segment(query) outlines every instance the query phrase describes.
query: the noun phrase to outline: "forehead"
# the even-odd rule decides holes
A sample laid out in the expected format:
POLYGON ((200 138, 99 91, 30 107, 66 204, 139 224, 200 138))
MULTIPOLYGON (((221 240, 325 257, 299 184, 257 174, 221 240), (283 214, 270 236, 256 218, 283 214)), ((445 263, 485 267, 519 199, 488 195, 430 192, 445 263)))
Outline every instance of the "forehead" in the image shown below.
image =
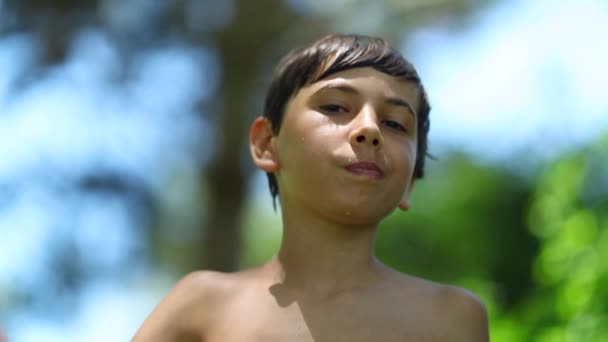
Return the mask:
POLYGON ((370 67, 359 67, 337 72, 304 87, 298 93, 296 97, 309 97, 327 90, 338 88, 342 85, 354 88, 362 95, 371 96, 400 97, 403 98, 418 108, 419 89, 418 85, 412 81, 404 80, 387 74, 370 67))

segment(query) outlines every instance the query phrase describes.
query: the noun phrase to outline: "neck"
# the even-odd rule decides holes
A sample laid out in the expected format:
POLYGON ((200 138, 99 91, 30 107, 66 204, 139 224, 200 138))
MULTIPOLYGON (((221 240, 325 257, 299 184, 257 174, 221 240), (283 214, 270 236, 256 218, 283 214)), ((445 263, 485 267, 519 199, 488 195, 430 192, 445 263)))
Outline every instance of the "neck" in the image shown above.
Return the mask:
POLYGON ((339 224, 323 218, 283 208, 283 237, 279 252, 271 262, 276 268, 279 282, 289 288, 305 291, 316 295, 325 296, 351 289, 363 287, 372 281, 380 266, 374 255, 374 245, 377 228, 377 224, 362 225, 349 225, 339 224))

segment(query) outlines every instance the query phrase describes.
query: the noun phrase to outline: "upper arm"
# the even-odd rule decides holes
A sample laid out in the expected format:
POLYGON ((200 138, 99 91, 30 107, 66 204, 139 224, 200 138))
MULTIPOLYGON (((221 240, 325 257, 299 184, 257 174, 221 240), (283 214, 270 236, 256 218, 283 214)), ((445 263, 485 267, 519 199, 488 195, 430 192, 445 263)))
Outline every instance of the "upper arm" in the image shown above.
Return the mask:
POLYGON ((446 326, 445 332, 450 335, 450 341, 475 342, 488 342, 489 338, 488 315, 485 307, 481 300, 475 295, 468 291, 458 288, 450 288, 448 292, 444 297, 445 303, 448 308, 449 315, 449 319, 445 320, 446 326))
POLYGON ((207 294, 205 290, 208 276, 205 272, 193 272, 182 278, 162 301, 158 305, 146 319, 134 337, 132 341, 186 341, 193 340, 198 341, 199 335, 195 328, 198 324, 194 323, 204 321, 203 315, 206 310, 201 310, 201 306, 205 304, 207 294))

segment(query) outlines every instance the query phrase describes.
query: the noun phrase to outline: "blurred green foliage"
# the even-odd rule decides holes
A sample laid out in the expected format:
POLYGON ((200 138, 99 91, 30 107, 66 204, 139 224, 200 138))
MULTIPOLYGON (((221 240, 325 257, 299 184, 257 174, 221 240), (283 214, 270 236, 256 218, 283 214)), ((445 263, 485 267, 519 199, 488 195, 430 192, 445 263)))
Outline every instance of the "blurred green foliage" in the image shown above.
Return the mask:
MULTIPOLYGON (((608 134, 604 139, 547 163, 531 175, 511 167, 482 164, 474 158, 458 152, 445 153, 437 162, 430 162, 428 176, 416 184, 412 208, 408 213, 396 211, 382 223, 377 242, 377 255, 384 262, 404 272, 437 281, 463 286, 478 294, 487 305, 490 317, 492 341, 502 342, 523 341, 608 341, 608 247, 608 134)), ((245 249, 241 266, 246 267, 261 263, 275 252, 280 240, 280 218, 251 201, 244 217, 245 249)))

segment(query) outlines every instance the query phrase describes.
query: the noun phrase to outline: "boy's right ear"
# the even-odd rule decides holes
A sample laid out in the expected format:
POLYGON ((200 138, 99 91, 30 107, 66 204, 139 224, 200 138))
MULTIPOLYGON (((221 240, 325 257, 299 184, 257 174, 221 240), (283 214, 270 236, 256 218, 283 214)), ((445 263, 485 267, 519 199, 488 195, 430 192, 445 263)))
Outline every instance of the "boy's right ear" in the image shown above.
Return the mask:
POLYGON ((250 128, 249 145, 253 161, 257 167, 268 173, 272 173, 278 170, 279 166, 278 160, 274 148, 273 142, 276 137, 273 133, 272 126, 269 120, 264 117, 259 117, 255 119, 250 128))

